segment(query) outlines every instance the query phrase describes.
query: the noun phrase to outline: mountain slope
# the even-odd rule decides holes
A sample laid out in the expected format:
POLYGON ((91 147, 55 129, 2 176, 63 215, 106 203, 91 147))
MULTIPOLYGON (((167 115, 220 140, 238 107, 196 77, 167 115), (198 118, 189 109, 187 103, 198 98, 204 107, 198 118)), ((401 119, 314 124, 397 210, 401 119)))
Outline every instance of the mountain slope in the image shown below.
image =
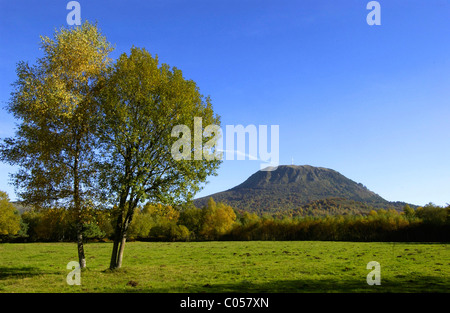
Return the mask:
POLYGON ((224 202, 237 209, 260 213, 285 211, 296 209, 313 201, 331 198, 337 198, 350 200, 363 203, 369 208, 401 208, 404 203, 393 203, 384 199, 364 186, 349 179, 338 172, 327 168, 308 166, 283 165, 272 171, 259 171, 252 175, 245 181, 234 188, 205 197, 194 200, 194 204, 198 207, 203 207, 210 196, 217 202, 224 202))

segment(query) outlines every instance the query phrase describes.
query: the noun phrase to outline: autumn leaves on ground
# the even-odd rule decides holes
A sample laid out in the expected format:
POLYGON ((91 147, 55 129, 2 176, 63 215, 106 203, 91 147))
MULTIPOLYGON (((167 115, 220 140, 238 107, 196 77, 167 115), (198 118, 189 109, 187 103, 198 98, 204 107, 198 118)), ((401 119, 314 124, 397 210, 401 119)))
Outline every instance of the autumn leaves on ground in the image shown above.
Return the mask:
POLYGON ((66 278, 70 271, 66 267, 67 263, 77 259, 76 244, 66 243, 0 244, 0 292, 184 292, 271 292, 450 292, 450 251, 445 244, 321 242, 303 241, 254 241, 242 242, 130 242, 127 246, 127 254, 122 269, 114 271, 108 269, 112 243, 90 243, 85 245, 87 261, 87 268, 81 272, 81 285, 67 285, 66 278), (367 285, 367 275, 372 271, 365 266, 372 261, 380 263, 381 285, 367 285))

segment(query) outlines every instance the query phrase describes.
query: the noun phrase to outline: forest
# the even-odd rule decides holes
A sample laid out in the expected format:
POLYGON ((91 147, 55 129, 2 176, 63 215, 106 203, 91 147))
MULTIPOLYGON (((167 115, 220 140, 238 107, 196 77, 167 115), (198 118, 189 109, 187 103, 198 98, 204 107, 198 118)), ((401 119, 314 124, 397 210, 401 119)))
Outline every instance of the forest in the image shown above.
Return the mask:
MULTIPOLYGON (((127 235, 129 240, 150 241, 167 241, 256 240, 312 240, 335 241, 406 241, 423 242, 427 241, 444 242, 450 241, 450 206, 442 207, 431 203, 415 209, 406 204, 402 211, 380 209, 371 211, 367 214, 340 214, 316 216, 311 215, 273 214, 259 215, 236 209, 210 198, 206 206, 198 208, 193 205, 182 207, 150 203, 137 207, 127 235)), ((3 242, 49 242, 76 241, 76 222, 70 211, 63 208, 38 209, 26 210, 20 214, 7 199, 6 193, 2 193, 1 211, 4 221, 0 221, 0 237, 3 242)), ((89 212, 83 225, 83 236, 86 241, 112 241, 114 220, 111 215, 111 210, 106 209, 92 208, 89 212)))

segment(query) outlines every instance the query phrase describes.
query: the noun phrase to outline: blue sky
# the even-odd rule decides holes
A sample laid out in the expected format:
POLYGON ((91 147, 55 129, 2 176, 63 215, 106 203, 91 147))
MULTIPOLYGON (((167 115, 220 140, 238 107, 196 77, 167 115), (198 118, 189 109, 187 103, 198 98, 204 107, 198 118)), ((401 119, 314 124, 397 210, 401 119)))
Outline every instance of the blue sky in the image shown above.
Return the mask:
MULTIPOLYGON (((319 166, 331 168, 358 182, 390 201, 403 201, 420 205, 430 202, 442 205, 450 202, 450 0, 417 1, 405 0, 381 0, 381 25, 369 26, 366 22, 368 0, 331 1, 219 0, 97 1, 80 0, 82 20, 96 21, 104 34, 116 47, 113 57, 130 50, 131 46, 144 47, 163 62, 181 69, 186 77, 196 81, 204 95, 210 95, 216 112, 222 116, 222 125, 279 125, 280 163, 319 166)), ((38 47, 40 35, 52 35, 55 28, 66 26, 66 1, 0 1, 0 106, 8 101, 17 61, 24 60, 32 63, 41 55, 38 47)), ((211 177, 199 197, 228 189, 240 183, 260 168, 259 161, 224 161, 216 177, 211 177)), ((13 136, 15 120, 3 109, 0 113, 0 137, 13 136)), ((11 198, 15 199, 13 187, 8 184, 8 173, 15 169, 0 163, 0 189, 8 192, 11 198)))

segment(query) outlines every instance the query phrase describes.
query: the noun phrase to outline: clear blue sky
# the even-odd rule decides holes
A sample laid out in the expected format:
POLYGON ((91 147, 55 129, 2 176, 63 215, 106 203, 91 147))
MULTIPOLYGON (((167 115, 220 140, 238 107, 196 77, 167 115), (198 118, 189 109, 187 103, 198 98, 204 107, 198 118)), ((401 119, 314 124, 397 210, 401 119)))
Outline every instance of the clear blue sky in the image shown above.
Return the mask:
MULTIPOLYGON (((310 165, 331 168, 366 186, 386 199, 422 205, 431 201, 442 206, 450 201, 450 1, 381 0, 381 26, 369 26, 366 22, 366 0, 331 1, 327 0, 293 1, 259 0, 208 0, 108 1, 80 0, 82 20, 96 21, 108 40, 116 45, 113 57, 130 50, 131 46, 144 47, 163 62, 181 69, 186 77, 196 81, 204 95, 210 95, 216 112, 222 116, 222 124, 280 125, 280 163, 285 164, 310 165)), ((15 79, 15 64, 22 59, 33 63, 41 55, 38 49, 39 35, 52 35, 55 28, 66 26, 66 1, 0 0, 0 106, 8 101, 12 83, 15 79)), ((251 160, 241 161, 224 161, 216 177, 212 177, 199 197, 230 188, 242 182, 259 168, 260 162, 251 160)), ((3 109, 0 114, 0 138, 13 135, 15 121, 3 109)), ((0 189, 8 192, 11 198, 15 199, 14 190, 8 183, 8 173, 15 169, 0 163, 0 189)))

